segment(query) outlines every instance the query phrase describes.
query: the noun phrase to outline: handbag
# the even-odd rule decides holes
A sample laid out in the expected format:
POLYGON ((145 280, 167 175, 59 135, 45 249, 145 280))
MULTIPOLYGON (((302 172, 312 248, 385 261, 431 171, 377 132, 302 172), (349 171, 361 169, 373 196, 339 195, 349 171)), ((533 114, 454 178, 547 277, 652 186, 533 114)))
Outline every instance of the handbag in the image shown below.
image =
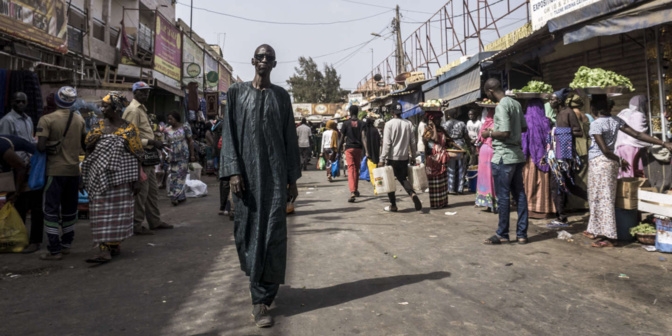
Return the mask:
POLYGON ((68 121, 61 140, 53 141, 47 141, 46 146, 46 153, 49 155, 56 155, 60 153, 62 148, 62 142, 65 138, 68 132, 74 115, 74 111, 71 111, 69 115, 68 121))
POLYGON ((159 150, 156 148, 153 148, 149 149, 145 149, 144 154, 142 158, 142 166, 155 166, 161 163, 161 156, 159 150))
POLYGON ((31 190, 39 190, 43 188, 45 184, 46 177, 46 165, 47 157, 46 153, 37 151, 31 158, 30 169, 28 181, 28 185, 31 190))

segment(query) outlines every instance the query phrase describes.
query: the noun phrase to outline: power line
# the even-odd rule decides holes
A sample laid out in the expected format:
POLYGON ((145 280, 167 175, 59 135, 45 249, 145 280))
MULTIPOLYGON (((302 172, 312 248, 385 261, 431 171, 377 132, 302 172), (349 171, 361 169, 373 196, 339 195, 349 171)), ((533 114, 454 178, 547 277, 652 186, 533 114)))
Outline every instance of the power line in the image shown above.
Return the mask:
MULTIPOLYGON (((342 0, 342 1, 351 3, 363 5, 380 8, 385 8, 394 10, 394 8, 366 3, 356 1, 348 0, 342 0)), ((401 11, 412 12, 416 13, 429 14, 436 14, 434 13, 427 12, 412 10, 402 9, 400 8, 401 11)))
MULTIPOLYGON (((322 26, 349 23, 368 19, 385 14, 392 10, 388 10, 374 15, 356 19, 339 21, 327 22, 288 22, 268 21, 248 18, 225 13, 215 11, 204 8, 198 7, 193 7, 193 9, 204 11, 210 13, 229 17, 252 22, 271 24, 282 25, 289 25, 312 26, 322 26)), ((190 5, 179 2, 176 3, 188 7, 192 7, 190 5)))

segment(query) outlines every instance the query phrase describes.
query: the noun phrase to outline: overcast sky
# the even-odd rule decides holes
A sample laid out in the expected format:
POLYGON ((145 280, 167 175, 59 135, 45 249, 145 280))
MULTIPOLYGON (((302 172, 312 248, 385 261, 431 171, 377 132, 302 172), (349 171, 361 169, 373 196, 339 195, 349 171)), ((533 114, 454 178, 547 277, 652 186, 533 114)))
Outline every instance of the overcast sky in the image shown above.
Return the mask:
MULTIPOLYGON (((249 62, 255 49, 260 44, 267 43, 275 48, 278 61, 292 63, 279 63, 272 75, 272 82, 287 88, 286 81, 293 73, 299 56, 317 56, 332 53, 364 43, 373 38, 372 32, 390 35, 390 24, 394 16, 393 8, 398 3, 402 11, 402 36, 404 40, 425 21, 444 5, 445 1, 417 0, 399 0, 395 2, 382 0, 194 0, 193 30, 209 43, 223 45, 224 58, 234 67, 234 74, 246 81, 251 80, 255 72, 249 62), (288 23, 321 23, 369 18, 353 22, 328 25, 282 25, 247 21, 212 13, 219 12, 256 20, 288 23), (196 9, 204 8, 212 12, 196 9)), ((336 64, 338 72, 341 76, 341 86, 345 89, 354 90, 358 82, 371 71, 372 47, 375 66, 381 62, 394 51, 394 38, 376 38, 367 45, 315 59, 322 70, 324 63, 336 64)), ((502 35, 524 24, 525 12, 520 12, 500 22, 500 31, 502 35)), ((189 24, 189 0, 178 0, 176 7, 176 16, 189 24)), ((505 11, 505 2, 493 4, 493 12, 505 11)), ((493 32, 488 32, 484 38, 487 42, 497 39, 493 32)), ((511 0, 511 3, 519 3, 523 0, 511 0)), ((462 23, 458 21, 454 25, 462 27, 462 23)), ((438 22, 433 22, 434 27, 438 28, 438 22)), ((432 34, 438 33, 440 29, 435 29, 432 34)), ((475 9, 476 0, 471 1, 475 9)), ((454 13, 462 13, 457 8, 454 13)))

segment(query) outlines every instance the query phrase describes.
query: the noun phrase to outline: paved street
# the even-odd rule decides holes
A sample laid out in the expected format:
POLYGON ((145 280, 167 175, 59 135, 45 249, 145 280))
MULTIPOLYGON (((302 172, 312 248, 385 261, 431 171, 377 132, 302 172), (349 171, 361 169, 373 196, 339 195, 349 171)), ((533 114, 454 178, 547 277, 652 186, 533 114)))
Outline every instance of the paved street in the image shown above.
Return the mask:
MULTIPOLYGON (((189 200, 184 206, 172 207, 162 198, 163 217, 177 227, 153 236, 133 237, 122 245, 122 256, 107 265, 91 268, 83 261, 93 253, 87 221, 78 222, 73 253, 60 262, 39 261, 36 255, 0 255, 0 335, 440 335, 669 335, 672 325, 672 256, 646 252, 636 243, 623 248, 593 249, 579 233, 572 242, 559 240, 538 221, 530 227, 530 245, 485 246, 480 242, 494 233, 496 216, 473 208, 473 195, 451 196, 449 210, 423 213, 414 212, 409 198, 399 193, 401 213, 383 213, 386 197, 373 197, 371 184, 361 182, 362 198, 355 204, 347 203, 347 182, 341 178, 330 184, 322 172, 310 171, 301 179, 297 213, 289 219, 289 257, 287 278, 271 311, 277 322, 272 329, 257 329, 252 322, 247 279, 240 270, 232 236, 233 223, 217 215, 218 195, 216 179, 207 176, 210 196, 189 200), (444 211, 457 211, 455 216, 445 216, 444 211)), ((586 226, 581 224, 569 231, 577 234, 586 226)), ((429 204, 426 193, 422 202, 429 204)))

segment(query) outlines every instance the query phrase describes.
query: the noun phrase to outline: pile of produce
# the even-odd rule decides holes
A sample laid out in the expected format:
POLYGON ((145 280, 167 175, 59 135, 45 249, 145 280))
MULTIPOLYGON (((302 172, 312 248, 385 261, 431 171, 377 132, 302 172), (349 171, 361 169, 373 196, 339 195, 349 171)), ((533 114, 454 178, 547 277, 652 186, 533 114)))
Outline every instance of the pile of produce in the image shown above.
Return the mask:
POLYGON ((513 90, 514 93, 522 92, 539 93, 552 93, 554 92, 552 86, 541 81, 529 81, 526 86, 519 90, 513 90))
POLYGON ((653 225, 649 224, 641 223, 639 225, 630 229, 630 234, 634 236, 634 235, 639 234, 656 234, 656 229, 653 225))
POLYGON ((494 105, 499 104, 498 102, 494 102, 490 99, 486 98, 484 99, 479 103, 483 104, 494 105))
POLYGON ((438 99, 434 100, 429 100, 425 102, 420 102, 418 105, 418 106, 426 108, 438 108, 442 106, 443 102, 443 100, 441 99, 438 99))
POLYGON ((630 80, 626 77, 618 74, 612 71, 608 71, 603 69, 597 68, 592 69, 582 65, 578 70, 575 75, 574 81, 569 84, 570 88, 575 89, 580 88, 595 87, 622 86, 626 87, 632 91, 635 90, 630 80))

